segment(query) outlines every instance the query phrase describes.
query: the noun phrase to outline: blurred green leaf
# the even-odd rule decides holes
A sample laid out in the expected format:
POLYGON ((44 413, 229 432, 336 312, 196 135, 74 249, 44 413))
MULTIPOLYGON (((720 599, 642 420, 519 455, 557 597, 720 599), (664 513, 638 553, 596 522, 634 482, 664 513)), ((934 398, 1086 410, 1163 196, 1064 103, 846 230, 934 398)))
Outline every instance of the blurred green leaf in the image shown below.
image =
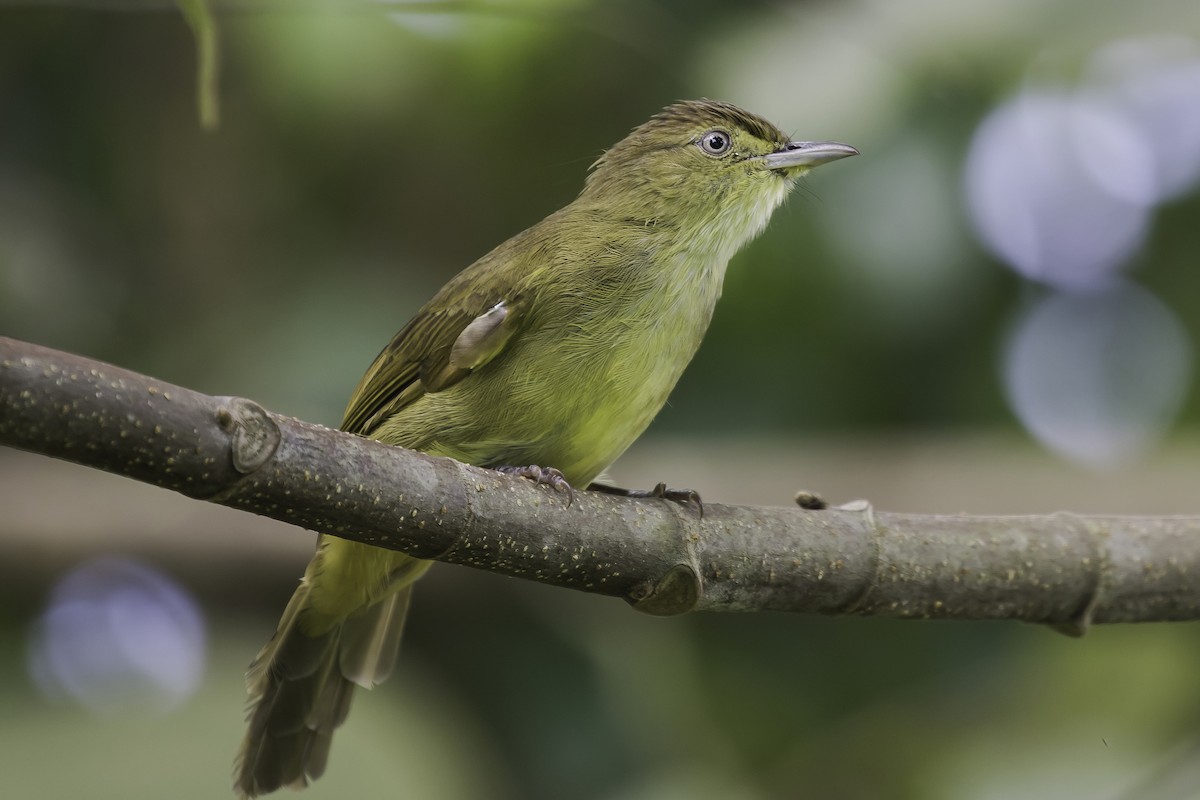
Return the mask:
POLYGON ((197 58, 196 91, 197 112, 201 126, 208 131, 215 131, 219 124, 219 90, 218 86, 220 57, 217 26, 207 0, 175 0, 195 37, 197 58))

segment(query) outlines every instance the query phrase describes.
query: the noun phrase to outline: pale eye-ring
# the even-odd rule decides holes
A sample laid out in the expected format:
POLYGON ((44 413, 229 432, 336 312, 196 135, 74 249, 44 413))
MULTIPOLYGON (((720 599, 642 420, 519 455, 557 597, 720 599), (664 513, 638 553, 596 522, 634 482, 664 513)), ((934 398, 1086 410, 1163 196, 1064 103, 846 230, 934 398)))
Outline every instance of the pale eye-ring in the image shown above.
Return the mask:
POLYGON ((730 135, 726 131, 719 129, 714 129, 703 134, 698 143, 701 150, 707 154, 715 156, 720 156, 728 152, 732 144, 730 135))

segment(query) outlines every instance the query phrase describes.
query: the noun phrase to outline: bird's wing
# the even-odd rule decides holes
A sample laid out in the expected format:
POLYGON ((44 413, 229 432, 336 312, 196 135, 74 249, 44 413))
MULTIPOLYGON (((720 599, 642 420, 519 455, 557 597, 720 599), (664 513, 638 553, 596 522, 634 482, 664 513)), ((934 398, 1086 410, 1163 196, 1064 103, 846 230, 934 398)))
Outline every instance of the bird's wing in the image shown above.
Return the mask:
POLYGON ((498 355, 522 323, 525 307, 522 296, 510 285, 503 288, 495 280, 479 279, 490 271, 470 269, 453 279, 401 329, 368 369, 349 401, 341 428, 346 431, 368 436, 383 421, 426 393, 440 391, 451 386, 498 355))

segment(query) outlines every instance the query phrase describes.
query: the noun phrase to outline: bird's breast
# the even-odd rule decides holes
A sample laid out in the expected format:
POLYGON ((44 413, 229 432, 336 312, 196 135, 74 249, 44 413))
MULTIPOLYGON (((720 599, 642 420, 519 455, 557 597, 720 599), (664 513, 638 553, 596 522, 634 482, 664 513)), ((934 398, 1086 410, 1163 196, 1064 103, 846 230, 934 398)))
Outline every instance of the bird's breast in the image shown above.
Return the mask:
POLYGON ((697 350, 710 321, 721 287, 725 264, 697 262, 682 256, 647 280, 643 275, 630 290, 591 297, 566 298, 560 313, 539 333, 548 340, 542 352, 557 350, 559 355, 543 369, 559 374, 552 384, 572 386, 573 402, 561 405, 555 426, 562 437, 564 452, 560 457, 590 480, 618 457, 642 433, 665 404, 668 396, 697 350))

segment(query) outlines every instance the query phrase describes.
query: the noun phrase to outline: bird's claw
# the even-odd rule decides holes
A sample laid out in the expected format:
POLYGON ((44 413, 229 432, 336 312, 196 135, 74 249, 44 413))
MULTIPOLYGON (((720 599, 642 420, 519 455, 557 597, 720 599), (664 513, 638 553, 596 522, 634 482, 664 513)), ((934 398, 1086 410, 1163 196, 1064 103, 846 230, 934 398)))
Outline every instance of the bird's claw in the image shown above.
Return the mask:
POLYGON ((528 465, 524 466, 506 466, 496 467, 495 471, 533 481, 536 485, 547 485, 551 487, 557 492, 565 492, 568 498, 567 507, 571 506, 575 497, 574 489, 559 470, 554 468, 535 465, 528 465))
POLYGON ((702 516, 703 513, 703 504, 700 494, 694 490, 686 489, 672 489, 667 487, 665 483, 660 482, 651 490, 647 494, 647 496, 666 499, 683 504, 689 504, 694 503, 699 509, 702 516))
POLYGON ((669 489, 664 482, 660 482, 651 490, 633 490, 596 483, 589 485, 588 490, 630 498, 645 498, 664 499, 686 505, 693 504, 697 507, 699 515, 703 517, 704 508, 702 500, 698 492, 688 489, 669 489))

